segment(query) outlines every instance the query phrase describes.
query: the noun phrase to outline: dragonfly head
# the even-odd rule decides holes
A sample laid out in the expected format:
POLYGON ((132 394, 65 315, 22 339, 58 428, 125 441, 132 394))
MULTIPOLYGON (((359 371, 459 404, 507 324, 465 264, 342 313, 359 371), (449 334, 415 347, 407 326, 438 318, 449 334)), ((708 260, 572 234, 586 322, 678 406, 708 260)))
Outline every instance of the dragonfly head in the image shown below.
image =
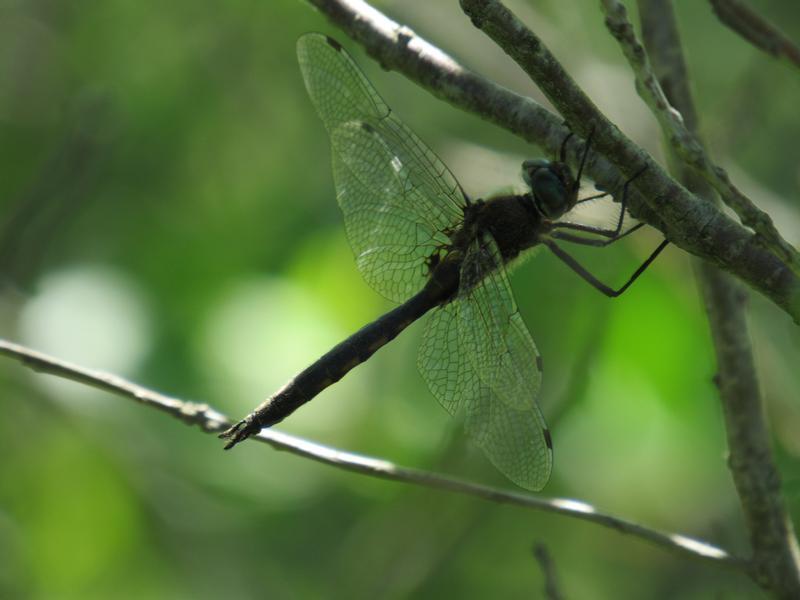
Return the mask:
POLYGON ((574 207, 577 198, 575 182, 570 169, 568 165, 562 162, 552 162, 545 159, 536 159, 523 161, 522 172, 523 178, 531 190, 536 208, 545 217, 549 219, 557 219, 574 207))

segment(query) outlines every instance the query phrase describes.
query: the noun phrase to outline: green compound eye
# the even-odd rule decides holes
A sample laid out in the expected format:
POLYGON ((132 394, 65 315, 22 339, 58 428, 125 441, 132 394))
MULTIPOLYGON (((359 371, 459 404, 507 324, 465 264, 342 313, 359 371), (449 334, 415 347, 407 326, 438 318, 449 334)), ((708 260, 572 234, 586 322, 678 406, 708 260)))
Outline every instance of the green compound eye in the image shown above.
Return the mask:
POLYGON ((553 163, 545 159, 536 159, 523 162, 523 178, 530 187, 534 197, 537 209, 547 218, 554 219, 559 217, 570 208, 569 203, 568 192, 561 178, 555 170, 553 163))

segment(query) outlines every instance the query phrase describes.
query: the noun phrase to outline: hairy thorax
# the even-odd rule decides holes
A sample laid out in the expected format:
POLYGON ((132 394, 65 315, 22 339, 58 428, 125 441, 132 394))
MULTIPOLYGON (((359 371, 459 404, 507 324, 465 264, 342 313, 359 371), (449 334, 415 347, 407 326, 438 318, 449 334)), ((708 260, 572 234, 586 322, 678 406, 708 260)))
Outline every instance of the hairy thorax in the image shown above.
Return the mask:
POLYGON ((524 251, 540 243, 539 235, 549 229, 548 222, 535 207, 531 195, 502 195, 485 201, 479 200, 465 206, 463 223, 454 231, 450 232, 451 244, 430 257, 428 265, 431 275, 429 286, 441 299, 450 300, 460 288, 463 292, 466 286, 476 285, 481 278, 500 265, 496 263, 492 264, 491 258, 469 266, 476 271, 470 283, 461 280, 464 275, 462 264, 470 246, 485 233, 490 233, 496 244, 504 265, 514 260, 524 251))
POLYGON ((465 215, 465 229, 469 220, 474 220, 474 231, 471 238, 483 231, 489 232, 494 239, 503 258, 504 263, 508 263, 519 255, 523 251, 534 246, 539 243, 539 235, 542 231, 543 218, 534 206, 531 195, 505 195, 495 197, 483 202, 479 202, 469 207, 465 215), (468 214, 471 210, 475 214, 468 214))

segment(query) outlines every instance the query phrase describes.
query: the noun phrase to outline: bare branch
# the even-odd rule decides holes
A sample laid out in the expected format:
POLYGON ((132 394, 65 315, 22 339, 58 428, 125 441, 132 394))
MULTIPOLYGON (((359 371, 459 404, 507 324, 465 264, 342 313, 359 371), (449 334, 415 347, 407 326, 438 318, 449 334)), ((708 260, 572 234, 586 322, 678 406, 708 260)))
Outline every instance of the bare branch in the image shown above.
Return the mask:
POLYGON ((539 564, 544 577, 545 584, 544 589, 544 597, 548 600, 563 600, 564 596, 561 591, 553 560, 549 553, 545 544, 539 542, 534 545, 533 550, 534 556, 539 564))
POLYGON ((722 401, 729 451, 728 462, 742 507, 753 552, 754 578, 759 584, 778 593, 781 598, 800 598, 800 557, 793 525, 781 495, 781 480, 772 455, 768 430, 751 350, 748 325, 745 313, 746 292, 725 274, 707 264, 699 267, 701 287, 709 319, 718 365, 717 383, 722 401))
POLYGON ((709 0, 714 12, 722 23, 726 25, 756 47, 776 58, 783 58, 800 68, 800 47, 793 42, 774 25, 758 14, 744 2, 739 0, 709 0))
POLYGON ((685 161, 700 172, 721 196, 725 203, 735 211, 744 225, 753 229, 761 238, 762 243, 796 272, 800 274, 800 257, 795 249, 780 236, 769 215, 762 211, 733 185, 724 169, 713 163, 693 133, 688 130, 680 113, 671 106, 650 67, 647 55, 638 40, 631 24, 628 20, 626 6, 617 0, 602 0, 601 4, 606 16, 606 26, 619 43, 636 77, 636 88, 640 96, 650 108, 660 125, 673 150, 685 161))
MULTIPOLYGON (((739 570, 748 570, 748 563, 720 548, 703 541, 677 534, 666 533, 599 511, 591 505, 572 499, 551 499, 485 486, 437 473, 406 468, 384 460, 351 453, 325 446, 271 429, 265 429, 251 438, 299 456, 359 474, 475 497, 497 503, 513 505, 533 510, 548 512, 586 521, 639 538, 688 558, 739 570)), ((190 425, 197 425, 206 432, 218 433, 232 425, 227 417, 205 404, 185 401, 159 393, 114 375, 77 366, 11 342, 0 340, 0 354, 16 360, 36 371, 53 375, 128 398, 161 411, 190 425)))
MULTIPOLYGON (((745 312, 746 293, 740 285, 725 274, 707 263, 697 261, 696 267, 708 314, 718 365, 718 386, 725 416, 729 450, 729 463, 742 506, 754 555, 754 578, 764 587, 773 591, 780 597, 800 598, 800 567, 797 544, 791 521, 781 498, 780 478, 770 450, 769 437, 752 352, 745 312)), ((644 40, 657 75, 670 102, 680 110, 693 134, 698 135, 698 120, 688 82, 688 76, 670 0, 638 0, 644 40)), ((673 152, 669 157, 675 171, 688 188, 715 202, 713 189, 696 172, 686 167, 673 152)))

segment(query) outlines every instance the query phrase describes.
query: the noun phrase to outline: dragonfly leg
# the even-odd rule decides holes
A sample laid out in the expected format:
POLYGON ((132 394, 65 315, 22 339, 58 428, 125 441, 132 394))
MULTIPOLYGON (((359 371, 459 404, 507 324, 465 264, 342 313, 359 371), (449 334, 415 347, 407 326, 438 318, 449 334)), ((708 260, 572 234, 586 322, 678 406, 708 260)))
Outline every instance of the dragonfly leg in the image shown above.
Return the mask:
POLYGON ((565 164, 566 160, 566 147, 569 140, 573 137, 574 133, 570 131, 566 136, 562 142, 560 149, 559 156, 559 161, 565 164))
POLYGON ((577 191, 580 187, 580 183, 582 172, 584 168, 587 158, 589 150, 591 145, 591 141, 594 135, 595 129, 593 126, 586 140, 586 141, 581 161, 575 180, 574 189, 577 191))
POLYGON ((576 273, 597 290, 609 297, 617 297, 627 290, 630 286, 649 266, 666 246, 669 242, 665 238, 649 257, 644 261, 623 286, 616 290, 608 286, 602 282, 593 275, 573 257, 559 246, 551 239, 544 239, 543 242, 552 252, 576 273))
POLYGON ((603 193, 596 194, 585 198, 580 199, 576 202, 576 206, 578 204, 583 204, 583 203, 598 199, 606 196, 609 195, 609 192, 601 192, 603 193))
POLYGON ((606 236, 606 239, 589 238, 559 231, 552 232, 551 237, 565 241, 582 245, 598 247, 605 247, 625 237, 641 228, 645 223, 637 223, 636 225, 623 233, 613 236, 608 233, 614 233, 608 230, 575 224, 570 229, 606 236))
MULTIPOLYGON (((624 220, 627 203, 627 198, 629 186, 632 182, 646 171, 648 165, 646 165, 624 183, 623 188, 623 192, 620 201, 620 206, 619 217, 615 229, 607 229, 565 222, 552 224, 554 229, 560 228, 577 230, 595 234, 610 238, 614 241, 639 228, 641 224, 638 225, 621 235, 620 234, 624 220)), ((581 200, 579 203, 588 201, 602 197, 608 193, 606 192, 601 194, 595 195, 581 200)), ((597 245, 602 246, 608 244, 599 244, 585 243, 585 245, 597 245)), ((567 236, 556 236, 566 240, 567 236)), ((570 239, 576 243, 583 243, 574 239, 570 239)))

